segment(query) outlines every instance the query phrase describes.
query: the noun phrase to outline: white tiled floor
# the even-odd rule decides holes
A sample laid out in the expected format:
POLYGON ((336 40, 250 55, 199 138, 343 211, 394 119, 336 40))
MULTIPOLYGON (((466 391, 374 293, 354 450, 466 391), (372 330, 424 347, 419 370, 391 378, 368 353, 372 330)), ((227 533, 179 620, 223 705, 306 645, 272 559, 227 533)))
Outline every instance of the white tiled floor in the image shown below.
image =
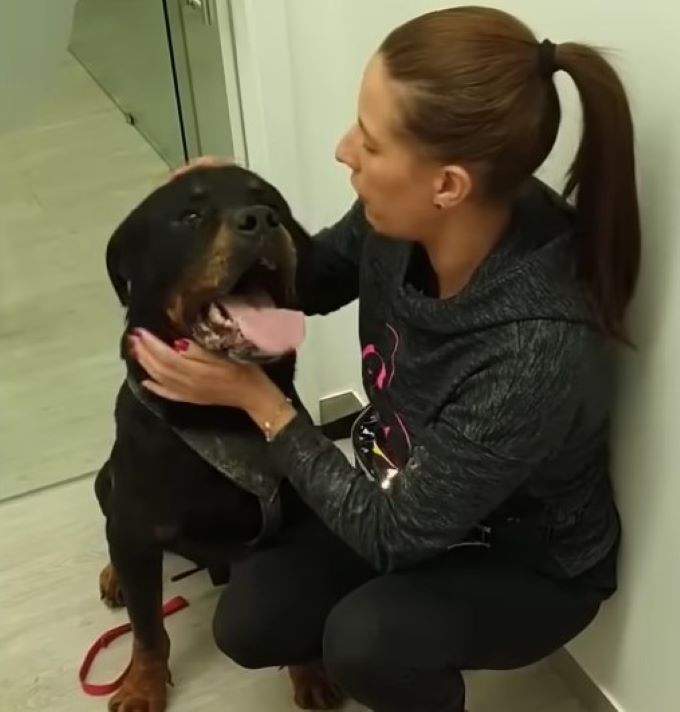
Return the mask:
POLYGON ((116 343, 122 319, 104 270, 104 246, 113 229, 134 205, 165 177, 167 168, 76 61, 69 57, 60 68, 51 96, 44 98, 40 120, 20 131, 0 137, 0 453, 0 499, 91 471, 99 465, 110 444, 112 398, 120 378, 116 343))
MULTIPOLYGON (((102 521, 92 490, 90 477, 0 504, 0 711, 48 710, 52 712, 81 712, 105 709, 105 700, 86 697, 77 686, 77 670, 84 651, 102 631, 125 620, 124 613, 108 611, 98 600, 97 576, 106 559, 102 521)), ((295 710, 285 674, 276 671, 250 672, 237 668, 218 653, 210 638, 210 620, 217 592, 201 574, 167 587, 166 595, 184 594, 190 601, 190 608, 169 619, 168 626, 172 641, 171 663, 176 686, 171 692, 170 712, 291 712, 295 710)), ((477 673, 468 676, 470 712, 584 712, 547 663, 520 671, 500 674, 477 673)), ((108 649, 94 672, 94 680, 112 679, 124 666, 129 652, 129 639, 108 649)), ((350 703, 346 712, 359 712, 360 708, 350 703)), ((170 568, 181 566, 177 559, 168 563, 170 568)))

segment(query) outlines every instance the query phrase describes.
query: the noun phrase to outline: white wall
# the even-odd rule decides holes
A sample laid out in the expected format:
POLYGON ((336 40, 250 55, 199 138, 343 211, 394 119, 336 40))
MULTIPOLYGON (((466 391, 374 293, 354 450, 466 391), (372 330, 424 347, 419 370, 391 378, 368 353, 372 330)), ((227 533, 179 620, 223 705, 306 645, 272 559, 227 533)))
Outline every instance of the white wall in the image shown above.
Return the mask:
POLYGON ((76 0, 3 0, 0 4, 0 131, 16 129, 26 122, 32 120, 40 106, 40 98, 49 86, 54 74, 54 70, 66 52, 71 30, 72 17, 76 0))
MULTIPOLYGON (((674 712, 679 707, 675 673, 680 655, 680 571, 675 550, 680 542, 680 479, 675 472, 680 461, 680 379, 676 373, 680 359, 680 204, 675 195, 680 184, 680 86, 675 75, 680 65, 680 48, 676 36, 680 21, 680 6, 670 0, 629 4, 614 0, 573 0, 569 4, 536 0, 497 0, 494 5, 515 13, 533 27, 539 36, 558 41, 586 41, 608 49, 629 88, 637 124, 639 178, 645 233, 643 275, 631 321, 640 349, 621 356, 621 390, 615 434, 615 480, 626 531, 620 593, 610 602, 590 630, 570 646, 571 652, 614 703, 625 712, 674 712)), ((335 142, 354 117, 357 87, 365 60, 392 26, 421 12, 450 4, 410 0, 233 0, 240 62, 246 73, 243 89, 246 138, 254 165, 288 191, 307 228, 317 229, 335 219, 349 206, 352 196, 345 171, 332 161, 335 142)), ((313 325, 305 362, 307 400, 349 388, 360 389, 356 312, 353 307, 313 325)), ((567 105, 567 123, 559 145, 543 174, 554 181, 562 174, 573 149, 578 113, 568 81, 560 79, 567 105)))

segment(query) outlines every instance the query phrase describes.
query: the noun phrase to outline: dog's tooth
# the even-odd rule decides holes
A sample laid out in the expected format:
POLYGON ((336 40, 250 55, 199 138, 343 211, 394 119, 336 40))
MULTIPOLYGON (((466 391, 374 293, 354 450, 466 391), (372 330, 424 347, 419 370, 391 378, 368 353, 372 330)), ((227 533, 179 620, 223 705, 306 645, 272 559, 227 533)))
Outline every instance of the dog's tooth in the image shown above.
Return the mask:
POLYGON ((210 320, 219 322, 221 319, 221 314, 218 306, 214 302, 210 304, 208 315, 210 320))
POLYGON ((224 307, 217 303, 211 303, 209 310, 209 320, 212 324, 224 327, 230 327, 233 323, 224 307))

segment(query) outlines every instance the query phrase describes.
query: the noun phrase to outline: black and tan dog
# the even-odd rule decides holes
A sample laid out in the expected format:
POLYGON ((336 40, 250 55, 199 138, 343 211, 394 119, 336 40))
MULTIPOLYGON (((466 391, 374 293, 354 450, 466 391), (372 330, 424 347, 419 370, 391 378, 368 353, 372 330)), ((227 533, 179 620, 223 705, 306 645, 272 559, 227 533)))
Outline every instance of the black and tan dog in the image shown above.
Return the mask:
MULTIPOLYGON (((95 490, 104 515, 111 562, 100 575, 101 596, 110 606, 126 605, 134 632, 132 665, 121 690, 110 701, 109 708, 117 712, 162 712, 166 705, 169 645, 162 618, 162 551, 175 550, 206 567, 222 565, 238 547, 253 545, 276 529, 278 515, 287 516, 285 502, 282 510, 264 439, 245 415, 233 409, 174 403, 143 394, 138 382, 146 375, 127 353, 126 336, 133 328, 145 328, 169 343, 187 336, 231 359, 260 362, 270 376, 287 395, 298 403, 293 384, 295 353, 275 357, 248 341, 229 312, 229 300, 264 301, 272 307, 295 307, 296 258, 304 252, 309 238, 293 218, 287 204, 277 190, 246 169, 232 166, 195 169, 159 188, 138 206, 112 235, 107 251, 107 270, 126 313, 126 326, 121 345, 129 376, 119 391, 115 408, 116 434, 111 456, 98 475, 95 490), (204 457, 201 448, 212 450, 213 459, 204 457)), ((305 707, 332 708, 340 702, 338 691, 313 667, 291 669, 297 703, 305 707)))

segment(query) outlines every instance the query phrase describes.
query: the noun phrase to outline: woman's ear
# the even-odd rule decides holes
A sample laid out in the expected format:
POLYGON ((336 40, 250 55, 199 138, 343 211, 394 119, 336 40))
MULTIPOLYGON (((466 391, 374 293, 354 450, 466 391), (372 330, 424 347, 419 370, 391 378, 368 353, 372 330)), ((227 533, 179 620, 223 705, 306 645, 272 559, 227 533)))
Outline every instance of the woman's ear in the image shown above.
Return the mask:
POLYGON ((442 168, 435 182, 435 193, 433 202, 438 209, 450 209, 460 204, 470 195, 472 188, 472 181, 471 176, 468 170, 458 165, 449 165, 442 168))

